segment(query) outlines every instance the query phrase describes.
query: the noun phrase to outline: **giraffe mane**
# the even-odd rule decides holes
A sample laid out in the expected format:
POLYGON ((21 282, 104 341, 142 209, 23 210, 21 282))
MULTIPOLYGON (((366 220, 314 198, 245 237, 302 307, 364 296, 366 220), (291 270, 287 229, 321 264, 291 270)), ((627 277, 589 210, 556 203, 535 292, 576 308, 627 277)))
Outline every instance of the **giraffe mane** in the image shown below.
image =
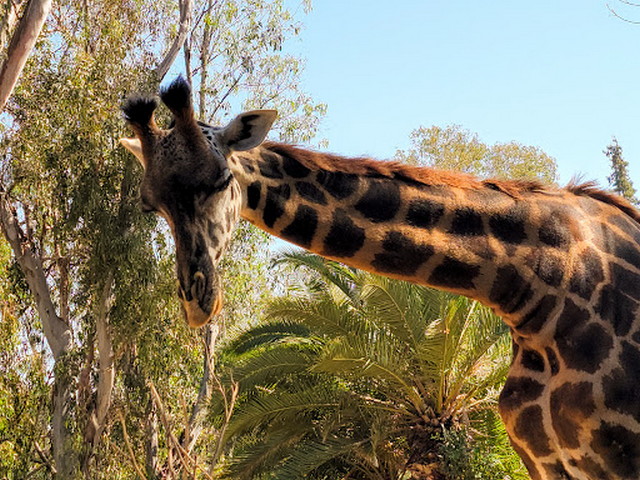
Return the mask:
POLYGON ((470 174, 427 167, 407 165, 396 161, 380 161, 365 157, 346 157, 297 147, 293 145, 274 142, 266 142, 262 145, 267 149, 281 156, 292 158, 311 170, 322 170, 374 177, 399 179, 409 183, 432 186, 447 186, 472 190, 478 190, 485 188, 499 191, 515 198, 520 197, 523 193, 549 191, 541 182, 527 180, 510 180, 492 179, 482 180, 470 174))
MULTIPOLYGON (((481 179, 469 174, 420 166, 413 166, 394 161, 380 161, 365 157, 349 158, 329 153, 325 153, 277 142, 264 142, 264 147, 280 156, 292 158, 308 168, 315 170, 338 171, 345 173, 375 177, 400 179, 410 183, 434 186, 442 185, 473 190, 485 188, 499 191, 515 198, 520 198, 524 193, 541 192, 549 192, 558 189, 534 180, 523 180, 481 179)), ((572 181, 563 189, 577 196, 586 196, 611 205, 617 208, 640 224, 640 211, 624 198, 600 188, 595 181, 580 183, 572 181)))
POLYGON ((640 223, 640 211, 635 207, 626 199, 620 196, 602 189, 593 181, 581 183, 578 183, 573 179, 565 188, 572 193, 579 196, 586 196, 608 204, 617 208, 637 222, 640 223))

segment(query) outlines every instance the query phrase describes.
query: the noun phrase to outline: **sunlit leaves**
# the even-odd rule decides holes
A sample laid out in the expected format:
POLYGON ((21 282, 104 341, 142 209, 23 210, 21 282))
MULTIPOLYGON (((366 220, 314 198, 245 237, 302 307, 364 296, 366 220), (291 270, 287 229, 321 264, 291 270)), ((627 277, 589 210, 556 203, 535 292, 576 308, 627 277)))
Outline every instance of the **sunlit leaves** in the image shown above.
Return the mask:
POLYGON ((457 125, 452 125, 445 127, 419 127, 411 133, 411 148, 406 151, 397 151, 396 159, 420 165, 432 166, 437 168, 467 172, 487 178, 536 179, 548 183, 556 182, 556 161, 537 147, 523 145, 517 142, 499 143, 488 145, 482 142, 476 134, 457 125))
POLYGON ((504 442, 504 432, 496 432, 486 412, 494 412, 499 388, 507 374, 510 343, 507 327, 490 311, 469 299, 361 272, 306 253, 296 252, 284 254, 279 262, 307 272, 306 280, 291 295, 270 301, 266 322, 241 333, 225 350, 222 369, 227 379, 240 385, 240 399, 226 434, 240 447, 238 458, 235 451, 228 469, 232 478, 253 478, 262 473, 268 478, 341 478, 351 472, 360 472, 361 478, 404 478, 409 465, 427 464, 445 453, 454 455, 471 446, 449 446, 441 432, 475 431, 497 436, 498 455, 516 459, 511 467, 496 467, 496 472, 517 472, 522 467, 504 442), (282 441, 284 437, 297 439, 292 443, 282 441))

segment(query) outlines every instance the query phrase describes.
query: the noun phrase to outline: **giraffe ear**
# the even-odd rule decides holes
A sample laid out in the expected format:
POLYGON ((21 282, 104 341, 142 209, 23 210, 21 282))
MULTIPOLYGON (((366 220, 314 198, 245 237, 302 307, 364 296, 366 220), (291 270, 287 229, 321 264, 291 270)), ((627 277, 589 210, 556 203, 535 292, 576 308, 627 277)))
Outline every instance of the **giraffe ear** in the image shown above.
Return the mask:
POLYGON ((227 125, 219 134, 221 136, 222 142, 230 151, 242 151, 254 148, 262 143, 276 118, 277 114, 277 110, 255 110, 240 114, 227 125))
POLYGON ((137 138, 121 138, 119 141, 121 145, 122 145, 128 150, 139 160, 143 167, 146 167, 146 163, 142 151, 142 146, 141 141, 137 138))

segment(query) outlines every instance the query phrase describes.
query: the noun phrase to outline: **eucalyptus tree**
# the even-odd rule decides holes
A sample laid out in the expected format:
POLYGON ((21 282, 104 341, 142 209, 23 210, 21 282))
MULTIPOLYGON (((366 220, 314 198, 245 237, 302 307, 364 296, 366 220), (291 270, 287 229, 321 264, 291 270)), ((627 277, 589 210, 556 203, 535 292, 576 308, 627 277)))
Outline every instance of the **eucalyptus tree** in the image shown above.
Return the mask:
MULTIPOLYGON (((306 253, 285 254, 283 262, 303 268, 310 277, 290 295, 271 300, 264 323, 241 333, 225 348, 222 362, 226 368, 226 382, 236 384, 239 392, 235 409, 226 426, 225 439, 235 445, 229 457, 228 474, 230 478, 313 478, 396 479, 475 478, 503 478, 507 474, 527 478, 515 454, 509 451, 506 433, 500 430, 496 407, 498 391, 507 374, 510 343, 507 326, 487 309, 465 298, 354 270, 306 253), (490 454, 481 447, 489 440, 497 453, 490 454)), ((224 411, 219 398, 218 413, 224 411)))
POLYGON ((552 183, 557 180, 555 160, 538 147, 523 145, 517 142, 497 143, 490 146, 481 141, 478 135, 458 125, 451 125, 444 127, 434 126, 417 128, 410 134, 411 146, 407 151, 399 150, 396 154, 396 159, 411 163, 467 172, 483 177, 511 178, 540 180, 544 183, 552 183))
MULTIPOLYGON (((178 18, 174 1, 94 2, 68 0, 57 2, 2 118, 0 197, 3 227, 14 259, 1 264, 2 282, 15 304, 10 314, 3 310, 2 319, 16 333, 6 341, 20 349, 28 338, 32 346, 23 353, 23 367, 36 360, 31 374, 40 381, 29 393, 27 376, 17 374, 2 380, 18 382, 21 389, 2 386, 5 401, 19 403, 31 393, 43 409, 23 411, 24 422, 42 426, 31 430, 0 427, 2 448, 20 441, 32 447, 13 450, 23 457, 0 475, 22 477, 22 472, 38 467, 38 474, 70 479, 83 474, 92 478, 174 475, 197 466, 186 457, 206 448, 196 442, 216 432, 205 432, 199 413, 199 390, 206 398, 212 378, 206 373, 212 355, 202 356, 214 339, 186 329, 174 300, 172 247, 162 226, 140 212, 137 189, 139 169, 116 143, 125 132, 118 108, 130 91, 156 90, 160 60, 181 29, 172 29, 178 18)), ((281 40, 299 31, 298 21, 283 7, 264 17, 257 15, 271 5, 268 1, 214 2, 228 7, 225 26, 212 28, 215 35, 223 34, 217 46, 221 58, 238 58, 235 51, 248 31, 255 37, 254 50, 244 52, 246 66, 260 63, 263 73, 271 66, 281 66, 280 43, 269 46, 272 33, 280 31, 281 40)), ((299 137, 312 136, 324 108, 297 89, 297 69, 287 76, 291 87, 272 92, 245 82, 220 93, 228 101, 289 103, 291 119, 311 109, 309 124, 300 123, 299 137)), ((252 270, 263 244, 245 227, 237 234, 246 241, 236 247, 237 256, 252 270)), ((255 311, 249 300, 230 304, 228 321, 255 311)), ((189 38, 197 42, 199 21, 212 22, 212 11, 195 19, 189 38)), ((236 279, 236 292, 247 291, 249 273, 236 279)), ((207 65, 209 78, 224 76, 216 70, 228 63, 207 65)), ((2 367, 16 373, 16 363, 8 360, 2 367)), ((202 12, 206 2, 194 2, 193 12, 202 12)), ((191 62, 194 76, 205 68, 191 62)), ((216 104, 215 95, 208 90, 207 101, 216 104)), ((255 290, 249 299, 263 295, 255 290)))

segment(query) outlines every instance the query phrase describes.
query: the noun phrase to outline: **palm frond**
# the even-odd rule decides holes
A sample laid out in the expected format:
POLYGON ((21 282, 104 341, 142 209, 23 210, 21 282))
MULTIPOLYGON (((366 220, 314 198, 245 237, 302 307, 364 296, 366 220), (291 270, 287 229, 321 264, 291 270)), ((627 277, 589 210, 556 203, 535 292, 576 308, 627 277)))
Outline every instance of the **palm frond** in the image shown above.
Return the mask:
POLYGON ((310 336, 310 331, 309 327, 302 323, 292 322, 284 319, 276 322, 263 323, 242 332, 230 341, 223 349, 223 355, 231 355, 234 357, 244 354, 258 347, 272 344, 286 339, 290 341, 294 339, 302 341, 310 336))
POLYGON ((420 294, 423 287, 405 282, 396 281, 372 275, 362 287, 362 303, 366 306, 365 315, 382 327, 388 327, 396 337, 415 350, 424 336, 427 324, 434 319, 425 313, 424 297, 420 294))
POLYGON ((239 384, 243 391, 257 386, 274 384, 287 375, 294 374, 303 375, 308 374, 310 367, 314 364, 319 352, 319 346, 297 343, 286 343, 273 346, 265 350, 258 351, 239 362, 231 369, 233 377, 239 384))
POLYGON ((347 298, 354 299, 354 287, 357 274, 355 270, 340 263, 331 261, 302 250, 290 250, 282 253, 274 260, 274 264, 278 265, 285 264, 294 268, 304 268, 315 274, 319 280, 323 281, 326 285, 332 284, 338 287, 347 298))
POLYGON ((336 409, 340 404, 339 392, 327 385, 307 385, 301 381, 296 390, 284 392, 278 391, 261 393, 252 397, 242 404, 238 406, 227 430, 227 438, 249 430, 260 425, 266 425, 276 421, 281 423, 292 422, 299 422, 302 415, 311 414, 320 409, 336 409))
POLYGON ((347 455, 360 443, 343 439, 335 438, 323 440, 307 438, 297 444, 295 448, 281 464, 271 472, 270 478, 281 480, 298 480, 305 477, 312 472, 325 464, 342 456, 347 455))
POLYGON ((296 422, 285 426, 281 425, 271 426, 265 434, 253 435, 241 440, 234 451, 233 456, 229 458, 225 467, 225 478, 237 480, 247 480, 255 478, 259 475, 273 470, 296 444, 309 434, 311 426, 306 423, 296 422))
POLYGON ((361 324, 352 308, 346 303, 337 303, 327 296, 315 299, 292 297, 277 298, 270 302, 266 309, 265 315, 271 320, 280 319, 305 325, 317 334, 330 337, 337 335, 346 335, 350 333, 359 331, 361 324))

